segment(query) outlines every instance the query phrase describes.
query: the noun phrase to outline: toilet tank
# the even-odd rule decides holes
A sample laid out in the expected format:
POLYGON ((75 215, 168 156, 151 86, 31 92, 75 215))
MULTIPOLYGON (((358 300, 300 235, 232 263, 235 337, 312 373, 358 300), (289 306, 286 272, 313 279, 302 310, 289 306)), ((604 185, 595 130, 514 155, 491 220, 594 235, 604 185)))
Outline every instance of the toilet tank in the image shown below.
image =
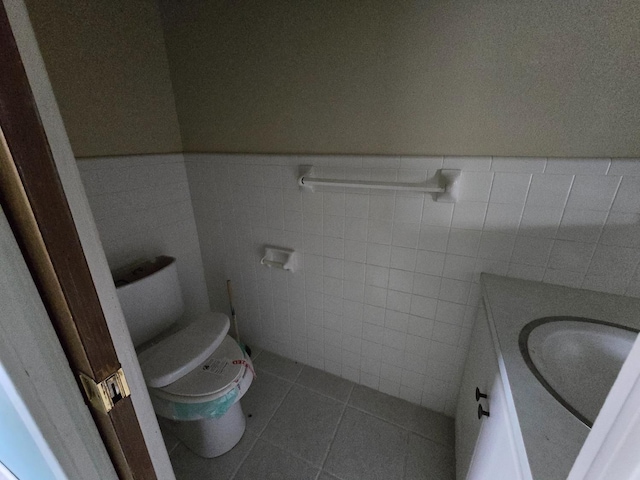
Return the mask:
POLYGON ((133 343, 137 347, 156 336, 174 324, 184 314, 184 306, 182 294, 178 278, 175 258, 165 256, 161 256, 149 261, 139 263, 127 268, 114 272, 114 281, 123 312, 133 343))

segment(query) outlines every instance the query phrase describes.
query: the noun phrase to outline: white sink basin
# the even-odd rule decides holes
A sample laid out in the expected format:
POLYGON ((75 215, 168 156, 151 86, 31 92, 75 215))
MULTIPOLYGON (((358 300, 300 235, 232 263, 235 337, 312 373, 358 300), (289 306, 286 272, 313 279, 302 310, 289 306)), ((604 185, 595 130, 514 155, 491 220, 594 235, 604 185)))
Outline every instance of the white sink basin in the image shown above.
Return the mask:
POLYGON ((526 363, 537 378, 553 396, 587 426, 592 426, 639 332, 603 322, 575 317, 548 317, 531 322, 525 326, 520 335, 520 348, 526 363))

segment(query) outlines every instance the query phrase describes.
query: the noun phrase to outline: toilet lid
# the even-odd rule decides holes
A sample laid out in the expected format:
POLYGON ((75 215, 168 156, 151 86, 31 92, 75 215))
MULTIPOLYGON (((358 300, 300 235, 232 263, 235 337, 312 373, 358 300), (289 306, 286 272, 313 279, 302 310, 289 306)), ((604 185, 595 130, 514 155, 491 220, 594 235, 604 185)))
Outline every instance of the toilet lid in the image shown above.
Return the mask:
POLYGON ((206 312, 195 319, 186 327, 174 334, 167 337, 140 353, 138 358, 147 386, 155 388, 163 387, 172 383, 184 376, 208 358, 218 347, 226 337, 229 327, 229 320, 227 316, 220 313, 206 312))
POLYGON ((213 395, 237 383, 244 373, 246 367, 241 363, 233 364, 234 360, 242 361, 244 357, 243 352, 235 341, 227 335, 218 348, 203 362, 186 375, 174 382, 157 390, 173 395, 184 397, 200 397, 213 395))

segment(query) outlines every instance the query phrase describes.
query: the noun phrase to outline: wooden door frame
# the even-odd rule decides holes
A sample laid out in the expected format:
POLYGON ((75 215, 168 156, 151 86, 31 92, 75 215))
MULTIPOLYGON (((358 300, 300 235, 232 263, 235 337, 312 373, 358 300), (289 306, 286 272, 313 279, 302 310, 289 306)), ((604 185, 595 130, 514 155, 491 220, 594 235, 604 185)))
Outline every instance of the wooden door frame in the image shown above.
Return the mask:
MULTIPOLYGON (((83 374, 98 383, 119 369, 120 365, 66 197, 20 56, 4 6, 0 4, 0 124, 2 135, 1 147, 4 153, 0 167, 0 201, 71 366, 80 388, 79 373, 83 374)), ((153 479, 157 478, 131 399, 127 397, 116 403, 110 412, 104 413, 87 403, 117 472, 120 478, 153 479)))

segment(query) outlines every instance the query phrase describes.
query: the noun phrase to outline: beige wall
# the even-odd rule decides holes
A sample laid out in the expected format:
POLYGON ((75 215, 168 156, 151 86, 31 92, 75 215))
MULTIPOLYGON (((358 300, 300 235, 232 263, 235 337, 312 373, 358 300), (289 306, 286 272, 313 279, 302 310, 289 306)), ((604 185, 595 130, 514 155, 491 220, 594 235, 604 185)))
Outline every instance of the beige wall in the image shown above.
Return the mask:
POLYGON ((281 1, 275 2, 179 1, 160 1, 165 23, 165 36, 185 151, 271 152, 557 156, 637 156, 640 152, 640 28, 640 2, 599 0, 589 2, 447 1, 281 1))
POLYGON ((26 0, 28 9, 72 146, 75 157, 126 154, 176 152, 182 148, 158 7, 154 0, 124 0, 96 1, 75 0, 57 1, 26 0))
POLYGON ((640 48, 640 3, 632 0, 579 2, 433 1, 317 1, 237 2, 190 0, 160 0, 164 21, 164 38, 157 5, 153 0, 94 2, 79 0, 56 2, 26 0, 76 157, 182 151, 180 130, 185 151, 225 152, 546 156, 640 156, 640 48))

